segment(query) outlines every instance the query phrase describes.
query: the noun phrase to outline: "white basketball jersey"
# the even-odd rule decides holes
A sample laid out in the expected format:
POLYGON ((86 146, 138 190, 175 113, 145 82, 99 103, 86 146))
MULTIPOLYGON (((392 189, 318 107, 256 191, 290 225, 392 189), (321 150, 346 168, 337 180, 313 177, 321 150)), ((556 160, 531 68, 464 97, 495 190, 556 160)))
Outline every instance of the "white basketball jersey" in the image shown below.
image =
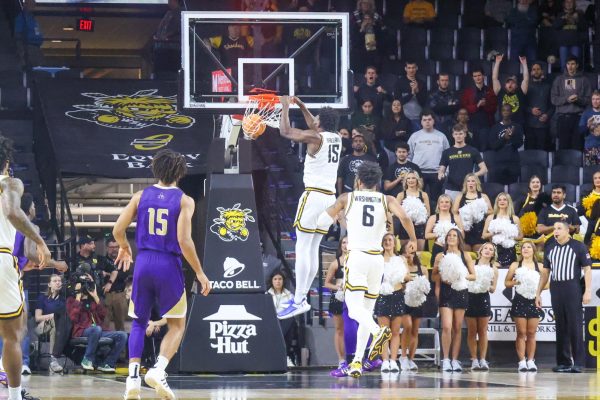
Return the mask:
POLYGON ((342 147, 342 142, 341 138, 337 133, 327 132, 320 132, 322 139, 320 147, 315 154, 309 154, 305 157, 303 181, 305 188, 317 188, 335 193, 336 188, 335 186, 337 178, 338 166, 341 157, 342 147))
POLYGON ((382 251, 382 241, 383 237, 387 231, 386 227, 387 219, 387 206, 384 194, 376 191, 354 191, 349 194, 346 210, 346 220, 348 235, 348 250, 357 250, 376 253, 382 251))
MULTIPOLYGON (((0 207, 0 248, 7 248, 12 250, 14 246, 16 232, 16 228, 12 225, 4 214, 2 207, 0 207)), ((1 181, 9 177, 4 175, 0 175, 0 181, 1 181)))

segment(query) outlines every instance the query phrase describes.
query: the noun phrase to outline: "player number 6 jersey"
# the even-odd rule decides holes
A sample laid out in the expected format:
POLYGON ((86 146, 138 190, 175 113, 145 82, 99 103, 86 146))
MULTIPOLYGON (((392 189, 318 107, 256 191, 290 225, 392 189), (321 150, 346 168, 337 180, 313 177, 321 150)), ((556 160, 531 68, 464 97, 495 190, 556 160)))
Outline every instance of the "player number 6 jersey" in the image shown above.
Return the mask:
POLYGON ((380 252, 383 250, 382 245, 382 239, 386 232, 387 212, 387 206, 384 194, 374 191, 353 191, 349 195, 346 211, 346 219, 348 234, 348 250, 357 250, 371 252, 380 252))

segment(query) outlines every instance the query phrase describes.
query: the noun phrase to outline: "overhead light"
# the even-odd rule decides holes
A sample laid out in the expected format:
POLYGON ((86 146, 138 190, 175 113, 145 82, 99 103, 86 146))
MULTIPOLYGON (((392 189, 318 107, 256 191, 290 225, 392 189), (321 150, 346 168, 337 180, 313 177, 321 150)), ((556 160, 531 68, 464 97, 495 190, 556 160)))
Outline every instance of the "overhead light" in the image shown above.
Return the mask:
POLYGON ((52 43, 62 43, 62 40, 51 40, 52 43))
POLYGON ((63 29, 62 27, 63 31, 74 31, 74 28, 72 27, 63 27, 63 29))

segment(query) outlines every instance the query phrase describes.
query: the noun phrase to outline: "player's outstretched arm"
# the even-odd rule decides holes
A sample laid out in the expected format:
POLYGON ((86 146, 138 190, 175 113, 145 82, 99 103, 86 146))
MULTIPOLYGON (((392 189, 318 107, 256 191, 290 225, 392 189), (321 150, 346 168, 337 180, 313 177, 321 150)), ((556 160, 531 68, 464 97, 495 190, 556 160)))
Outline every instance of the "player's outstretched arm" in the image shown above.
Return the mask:
POLYGON ((398 201, 392 196, 386 195, 386 201, 389 209, 400 221, 409 236, 409 245, 412 245, 415 250, 417 249, 417 240, 414 228, 413 222, 403 209, 398 201))
POLYGON ((2 191, 0 197, 4 214, 11 224, 26 237, 35 242, 37 246, 37 250, 38 264, 40 269, 44 268, 48 263, 50 259, 50 251, 36 229, 34 225, 29 219, 20 206, 21 201, 21 197, 23 193, 23 184, 19 179, 13 178, 8 178, 0 182, 0 187, 2 191))
MULTIPOLYGON (((28 261, 28 266, 23 269, 25 270, 38 268, 37 264, 38 254, 37 246, 35 242, 29 238, 25 238, 24 245, 24 254, 28 261)), ((57 261, 51 258, 47 264, 48 267, 57 269, 60 272, 66 272, 68 269, 68 265, 63 261, 57 261)), ((34 228, 39 234, 39 227, 34 224, 34 228)))
POLYGON ((328 230, 331 224, 333 224, 337 215, 343 210, 345 209, 347 203, 348 193, 345 193, 338 197, 335 203, 320 214, 317 221, 317 228, 321 230, 328 230))
POLYGON ((207 277, 204 273, 191 236, 192 217, 194 212, 195 205, 193 199, 186 195, 183 195, 181 201, 181 209, 177 224, 177 238, 184 257, 196 274, 196 276, 201 285, 201 294, 207 296, 211 289, 211 284, 207 277))
POLYGON ((302 113, 306 123, 309 129, 317 131, 316 130, 317 128, 315 122, 315 118, 312 114, 308 109, 303 101, 299 98, 295 96, 291 99, 292 102, 298 106, 302 113))
MULTIPOLYGON (((289 116, 289 107, 291 100, 289 96, 281 96, 280 101, 282 105, 282 110, 279 130, 281 136, 295 142, 310 144, 319 145, 322 139, 320 134, 314 129, 303 130, 291 127, 289 116)), ((314 125, 314 122, 308 126, 314 125)))
POLYGON ((132 261, 132 251, 126 236, 126 230, 133 220, 137 213, 137 210, 142 192, 140 191, 135 193, 128 204, 121 213, 113 229, 113 236, 119 245, 119 250, 117 258, 115 259, 115 263, 118 269, 128 270, 132 261))

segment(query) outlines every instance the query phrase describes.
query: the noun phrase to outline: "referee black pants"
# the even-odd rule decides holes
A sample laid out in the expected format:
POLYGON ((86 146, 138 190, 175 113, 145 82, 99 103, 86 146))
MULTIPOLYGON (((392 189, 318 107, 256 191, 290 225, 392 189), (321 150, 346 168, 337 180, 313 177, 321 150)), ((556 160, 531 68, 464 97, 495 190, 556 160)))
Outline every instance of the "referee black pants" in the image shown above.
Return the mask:
POLYGON ((573 358, 574 365, 584 367, 584 349, 583 326, 582 291, 579 280, 574 279, 567 281, 551 281, 550 289, 552 308, 554 312, 556 331, 556 355, 557 365, 569 366, 573 365, 571 358, 573 358))

